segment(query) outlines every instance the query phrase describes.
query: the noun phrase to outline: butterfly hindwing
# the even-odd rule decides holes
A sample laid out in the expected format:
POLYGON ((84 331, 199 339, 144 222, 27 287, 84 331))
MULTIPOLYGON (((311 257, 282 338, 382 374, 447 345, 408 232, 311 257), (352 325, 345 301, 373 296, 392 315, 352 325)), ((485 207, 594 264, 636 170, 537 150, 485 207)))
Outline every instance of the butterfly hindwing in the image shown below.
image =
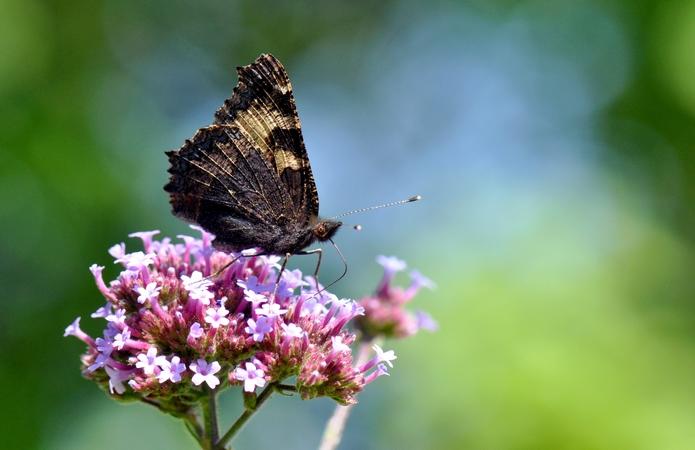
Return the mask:
POLYGON ((171 178, 165 188, 170 194, 174 214, 184 219, 198 224, 218 235, 220 240, 237 241, 239 245, 250 243, 262 244, 282 231, 282 227, 293 212, 290 201, 275 172, 240 131, 232 127, 214 125, 199 130, 191 140, 187 140, 180 150, 167 153, 171 164, 170 170, 171 178))
POLYGON ((297 112, 291 84, 287 72, 279 61, 271 55, 262 55, 252 64, 238 68, 239 80, 231 98, 227 99, 215 115, 215 123, 236 127, 257 148, 261 155, 274 169, 290 197, 295 216, 298 221, 306 223, 313 217, 318 215, 318 196, 301 131, 301 125, 297 112))

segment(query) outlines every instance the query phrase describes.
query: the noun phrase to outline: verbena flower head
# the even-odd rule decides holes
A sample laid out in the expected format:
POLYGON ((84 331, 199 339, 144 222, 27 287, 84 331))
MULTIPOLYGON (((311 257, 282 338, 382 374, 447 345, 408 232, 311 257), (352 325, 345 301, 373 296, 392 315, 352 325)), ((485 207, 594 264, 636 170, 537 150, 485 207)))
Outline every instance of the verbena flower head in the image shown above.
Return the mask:
MULTIPOLYGON (((339 298, 321 289, 315 279, 304 277, 299 270, 285 271, 278 285, 278 257, 229 254, 211 248, 212 236, 196 227, 202 234, 201 239, 179 235, 180 244, 166 238, 155 240, 156 231, 131 234, 143 241, 143 249, 128 253, 124 244, 115 245, 108 251, 123 268, 116 279, 107 284, 102 277, 103 267, 94 265, 90 268, 97 286, 107 303, 91 316, 105 322, 102 336, 94 339, 79 329, 79 318, 66 328, 65 335, 75 336, 87 344, 87 351, 82 357, 82 373, 116 398, 144 400, 173 415, 185 415, 210 388, 216 390, 235 385, 250 393, 271 383, 290 382, 303 399, 327 396, 342 404, 354 403, 356 394, 367 384, 386 372, 386 367, 396 356, 386 351, 369 364, 355 367, 351 347, 356 335, 345 327, 368 308, 374 309, 369 301, 356 302, 339 298), (230 264, 222 273, 217 272, 230 264)), ((411 297, 412 291, 401 292, 388 285, 378 288, 376 300, 411 297)), ((380 316, 363 324, 384 323, 380 316)))
POLYGON ((422 329, 433 331, 437 329, 437 323, 424 311, 409 312, 405 307, 423 287, 431 289, 435 287, 433 282, 417 271, 412 271, 410 275, 411 281, 407 288, 396 286, 392 283, 397 273, 408 268, 405 262, 395 257, 379 256, 376 261, 384 268, 384 273, 374 294, 360 300, 359 304, 364 310, 365 314, 356 319, 356 326, 364 334, 367 339, 378 337, 395 338, 402 338, 410 336, 422 329))

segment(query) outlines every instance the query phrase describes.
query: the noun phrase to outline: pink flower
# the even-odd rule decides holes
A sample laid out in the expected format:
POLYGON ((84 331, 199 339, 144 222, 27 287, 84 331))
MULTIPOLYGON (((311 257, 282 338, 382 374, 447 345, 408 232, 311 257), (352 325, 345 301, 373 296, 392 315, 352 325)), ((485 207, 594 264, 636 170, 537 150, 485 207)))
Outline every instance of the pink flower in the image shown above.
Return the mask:
POLYGON ((143 304, 147 301, 157 299, 162 288, 158 286, 156 282, 151 282, 146 285, 145 289, 141 287, 136 288, 136 290, 139 295, 137 299, 138 303, 143 304))
MULTIPOLYGON (((402 289, 383 279, 377 294, 358 301, 340 299, 320 286, 313 277, 304 277, 299 270, 286 270, 277 286, 280 259, 274 256, 230 254, 214 250, 211 244, 214 236, 204 232, 201 240, 186 236, 181 243, 173 243, 168 238, 154 239, 155 232, 133 233, 143 241, 144 250, 127 252, 124 244, 111 247, 110 254, 128 268, 107 285, 102 278, 103 266, 90 267, 98 289, 108 302, 91 316, 104 322, 103 338, 93 339, 81 330, 78 318, 65 329, 65 336, 76 336, 88 345, 82 358, 83 374, 114 395, 126 394, 155 405, 176 415, 184 408, 196 408, 199 400, 189 390, 204 384, 213 389, 221 384, 220 373, 223 367, 237 367, 224 373, 231 386, 242 384, 247 393, 272 383, 284 383, 287 374, 294 374, 295 389, 304 399, 325 396, 344 404, 351 403, 368 382, 382 375, 395 358, 394 353, 380 350, 364 367, 354 368, 352 345, 357 336, 348 328, 356 321, 366 336, 382 336, 387 329, 396 337, 410 334, 419 328, 431 328, 432 320, 421 314, 414 316, 402 307, 418 289, 433 284, 419 274, 413 273, 410 287, 402 289), (269 298, 277 287, 277 296, 269 298), (167 356, 158 354, 165 349, 167 356)), ((387 276, 404 267, 404 263, 396 258, 381 258, 387 276)))
POLYGON ((286 313, 288 309, 282 309, 279 304, 275 303, 264 303, 261 308, 255 309, 256 314, 260 316, 265 316, 269 318, 277 317, 282 315, 286 313))
POLYGON ((213 328, 217 328, 228 325, 230 321, 227 317, 229 312, 223 305, 218 308, 208 308, 206 312, 205 322, 209 323, 213 328))
POLYGON ((197 386, 201 385, 204 381, 208 385, 210 389, 214 389, 221 382, 214 374, 222 370, 220 365, 216 360, 209 364, 203 359, 199 359, 195 362, 191 363, 189 367, 194 373, 192 380, 193 384, 197 386))
POLYGON ((166 358, 163 356, 157 356, 157 348, 153 346, 149 348, 146 354, 141 354, 143 353, 137 355, 137 362, 135 365, 135 367, 142 369, 145 375, 150 375, 154 374, 156 368, 165 362, 166 358))
POLYGON ((256 365, 248 361, 245 365, 245 369, 238 367, 234 370, 234 375, 235 379, 244 382, 244 391, 249 392, 254 392, 257 387, 264 387, 266 383, 264 370, 256 367, 256 365))
POLYGON ((421 312, 413 313, 407 310, 405 306, 419 291, 423 287, 434 288, 434 283, 417 271, 411 271, 411 285, 406 289, 393 285, 393 279, 396 272, 406 267, 404 262, 394 257, 377 257, 379 263, 384 267, 384 274, 373 296, 362 298, 359 303, 364 309, 364 315, 356 320, 357 325, 364 335, 374 337, 378 336, 402 338, 413 335, 422 329, 430 331, 437 330, 436 322, 429 316, 421 312))
POLYGON ((157 376, 159 383, 163 383, 170 380, 173 384, 181 381, 181 375, 186 369, 186 365, 182 363, 178 356, 173 356, 169 362, 165 359, 160 361, 159 364, 161 370, 157 376))
POLYGON ((248 325, 245 329, 246 333, 252 335, 254 340, 258 342, 262 341, 265 335, 272 330, 271 321, 266 317, 259 317, 257 321, 253 319, 248 319, 247 323, 248 325))
POLYGON ((195 340, 199 338, 204 334, 204 330, 198 322, 196 322, 191 325, 189 332, 188 337, 195 340))

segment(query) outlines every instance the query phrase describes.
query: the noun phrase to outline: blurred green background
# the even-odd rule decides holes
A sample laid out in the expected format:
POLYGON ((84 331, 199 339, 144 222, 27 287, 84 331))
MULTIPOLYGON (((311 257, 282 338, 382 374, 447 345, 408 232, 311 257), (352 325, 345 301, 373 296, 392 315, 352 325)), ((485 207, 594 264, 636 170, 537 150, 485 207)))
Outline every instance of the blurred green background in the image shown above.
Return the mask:
MULTIPOLYGON (((261 52, 272 52, 284 62, 291 75, 325 216, 418 193, 426 199, 419 204, 353 217, 364 232, 342 231, 338 238, 352 271, 334 290, 352 298, 372 291, 381 270, 372 262, 376 254, 396 254, 438 282, 438 289, 419 296, 415 306, 429 310, 440 321, 441 331, 392 344, 400 355, 391 377, 368 387, 350 421, 342 449, 609 450, 695 450, 695 226, 695 1, 369 1, 75 1, 0 0, 0 268, 4 293, 0 323, 1 449, 194 449, 181 424, 142 405, 117 405, 78 373, 83 344, 60 336, 76 315, 91 334, 101 325, 87 316, 103 302, 86 267, 95 262, 107 266, 107 277, 118 273, 105 250, 131 232, 156 228, 172 236, 188 229, 171 216, 163 186, 167 177, 164 150, 175 148, 206 123, 236 83, 235 66, 249 63, 261 52)), ((281 398, 272 401, 238 438, 238 449, 315 449, 332 402, 281 398)), ((227 423, 240 410, 239 400, 231 392, 223 406, 227 423)), ((339 259, 329 252, 326 275, 340 271, 339 259)))

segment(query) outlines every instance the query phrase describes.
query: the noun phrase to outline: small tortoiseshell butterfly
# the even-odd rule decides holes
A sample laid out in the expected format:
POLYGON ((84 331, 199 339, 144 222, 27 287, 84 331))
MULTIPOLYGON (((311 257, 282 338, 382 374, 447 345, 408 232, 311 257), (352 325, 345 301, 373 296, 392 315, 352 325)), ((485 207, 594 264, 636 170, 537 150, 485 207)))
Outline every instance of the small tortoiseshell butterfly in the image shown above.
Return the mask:
POLYGON ((343 223, 338 220, 318 218, 319 199, 302 135, 291 84, 286 70, 276 58, 264 53, 253 64, 237 68, 239 79, 232 95, 215 114, 214 124, 201 129, 177 151, 168 152, 171 178, 164 188, 170 195, 170 201, 176 216, 199 225, 216 236, 214 244, 217 249, 236 252, 258 246, 267 254, 296 254, 313 242, 329 240, 343 223))

